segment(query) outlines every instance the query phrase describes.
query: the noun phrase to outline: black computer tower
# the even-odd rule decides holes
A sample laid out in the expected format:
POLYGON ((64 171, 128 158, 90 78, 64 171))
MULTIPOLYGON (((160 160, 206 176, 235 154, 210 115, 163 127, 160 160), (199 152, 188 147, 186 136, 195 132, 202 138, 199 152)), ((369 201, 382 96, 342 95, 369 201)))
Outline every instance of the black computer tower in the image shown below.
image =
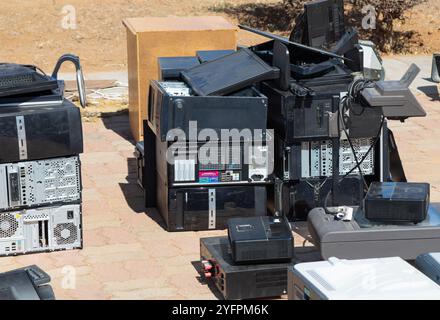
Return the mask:
POLYGON ((280 197, 281 201, 276 207, 276 211, 280 212, 291 221, 306 221, 308 214, 313 208, 327 206, 327 207, 338 206, 357 206, 361 204, 364 196, 363 182, 359 176, 348 176, 336 184, 332 178, 307 179, 289 182, 282 184, 280 197))
POLYGON ((0 119, 0 144, 2 151, 0 154, 0 163, 9 163, 30 160, 36 160, 75 155, 83 152, 83 136, 81 120, 81 116, 79 108, 65 99, 61 105, 55 105, 32 107, 5 107, 1 108, 0 119))
POLYGON ((265 186, 220 186, 188 187, 170 188, 167 183, 158 176, 157 197, 158 209, 164 220, 168 231, 200 231, 207 230, 226 229, 228 219, 235 217, 242 217, 263 216, 267 214, 267 192, 265 186))
POLYGON ((167 82, 152 81, 150 85, 149 98, 149 110, 148 123, 155 135, 163 141, 173 140, 178 132, 185 134, 187 140, 198 140, 199 133, 204 129, 211 129, 215 131, 220 140, 223 129, 251 130, 267 128, 267 117, 268 99, 254 87, 250 87, 227 96, 196 96, 184 82, 171 81, 167 82), (194 131, 190 126, 194 124, 194 131), (191 136, 194 132, 195 136, 191 136))
POLYGON ((273 162, 271 140, 263 142, 263 138, 271 139, 269 133, 260 136, 260 141, 225 141, 193 142, 189 141, 165 142, 156 139, 156 167, 158 174, 168 182, 169 187, 176 187, 229 185, 268 184, 272 182, 272 175, 273 162))

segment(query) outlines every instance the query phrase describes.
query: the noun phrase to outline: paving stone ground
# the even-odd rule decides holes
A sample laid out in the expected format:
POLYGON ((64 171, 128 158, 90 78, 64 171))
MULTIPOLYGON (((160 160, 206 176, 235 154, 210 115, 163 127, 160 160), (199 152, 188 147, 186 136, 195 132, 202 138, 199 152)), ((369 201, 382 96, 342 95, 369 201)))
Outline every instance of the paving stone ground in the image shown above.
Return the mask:
MULTIPOLYGON (((84 123, 85 152, 82 156, 83 184, 84 188, 83 203, 84 249, 80 250, 0 258, 0 272, 6 271, 32 264, 37 264, 51 275, 55 293, 58 299, 216 299, 217 297, 206 284, 201 283, 199 275, 193 264, 199 257, 199 239, 206 236, 225 235, 226 231, 202 232, 168 233, 163 229, 160 216, 153 210, 146 212, 143 207, 143 195, 135 180, 135 161, 133 155, 134 147, 129 130, 127 116, 118 116, 84 123), (69 281, 74 270, 76 282, 69 281)), ((408 178, 413 181, 429 181, 432 186, 432 201, 440 201, 440 106, 438 97, 419 96, 428 114, 428 118, 410 119, 404 125, 397 122, 390 123, 394 131, 408 178)), ((315 260, 317 256, 313 248, 301 235, 308 237, 304 223, 295 225, 296 237, 296 251, 300 261, 315 260)))

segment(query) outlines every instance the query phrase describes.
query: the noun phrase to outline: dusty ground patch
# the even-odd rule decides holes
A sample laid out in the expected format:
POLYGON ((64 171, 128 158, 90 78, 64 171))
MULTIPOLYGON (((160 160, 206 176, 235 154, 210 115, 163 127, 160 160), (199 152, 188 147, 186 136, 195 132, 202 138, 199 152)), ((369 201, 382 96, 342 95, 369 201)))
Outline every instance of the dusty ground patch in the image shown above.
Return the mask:
MULTIPOLYGON (((112 0, 89 1, 85 0, 10 0, 2 2, 2 8, 0 12, 0 61, 8 61, 37 64, 50 73, 57 59, 63 53, 70 52, 78 54, 82 59, 86 72, 97 71, 113 71, 126 69, 126 54, 125 31, 121 23, 122 18, 139 16, 194 15, 224 15, 236 23, 239 16, 223 8, 240 6, 244 4, 251 4, 263 7, 268 4, 275 4, 281 2, 274 0, 262 0, 258 1, 242 0, 112 0), (72 5, 76 8, 78 29, 74 30, 66 30, 61 28, 62 10, 65 5, 72 5)), ((424 42, 422 46, 414 46, 414 52, 421 53, 429 53, 433 51, 440 51, 440 24, 436 14, 440 9, 440 2, 436 0, 430 0, 425 4, 421 5, 408 12, 409 19, 406 25, 399 27, 405 30, 414 30, 420 34, 424 42)), ((248 44, 258 42, 261 38, 241 31, 239 38, 241 43, 248 44)), ((274 12, 264 10, 261 14, 274 12)))

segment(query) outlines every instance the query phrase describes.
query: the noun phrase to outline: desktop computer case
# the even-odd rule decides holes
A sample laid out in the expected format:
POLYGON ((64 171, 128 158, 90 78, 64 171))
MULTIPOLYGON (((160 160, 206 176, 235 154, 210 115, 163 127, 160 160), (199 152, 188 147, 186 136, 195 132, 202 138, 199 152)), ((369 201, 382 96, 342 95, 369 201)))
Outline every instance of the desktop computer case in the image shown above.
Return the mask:
POLYGON ((80 160, 78 156, 74 157, 22 162, 6 164, 0 164, 0 211, 6 211, 19 208, 28 208, 58 204, 77 202, 81 202, 81 190, 82 192, 80 160))
MULTIPOLYGON (((241 142, 237 143, 229 142, 225 144, 220 141, 212 145, 205 145, 206 142, 193 143, 196 150, 192 151, 191 142, 175 142, 171 148, 175 150, 185 150, 185 153, 179 158, 174 159, 173 163, 168 162, 167 154, 170 147, 170 142, 161 142, 158 138, 155 145, 157 146, 156 153, 157 157, 156 162, 159 175, 166 178, 170 186, 178 187, 226 185, 255 184, 266 184, 271 182, 271 169, 273 166, 273 149, 264 141, 258 142, 258 144, 241 142), (216 161, 209 163, 210 156, 204 153, 212 147, 216 155, 216 161), (209 158, 201 159, 205 156, 209 158), (248 159, 252 161, 245 161, 248 159)), ((270 137, 269 132, 265 136, 270 137)))
POLYGON ((174 139, 171 135, 172 131, 177 128, 184 132, 187 138, 193 140, 195 139, 190 137, 190 122, 197 122, 197 135, 204 129, 213 129, 220 136, 223 129, 236 129, 240 130, 247 129, 251 130, 267 128, 267 111, 268 99, 253 87, 241 91, 228 96, 199 96, 191 95, 190 90, 184 83, 176 82, 163 82, 151 81, 149 97, 149 119, 148 123, 155 135, 163 141, 174 139))
POLYGON ((83 153, 83 136, 80 109, 65 99, 62 104, 54 106, 22 107, 2 107, 0 115, 0 144, 1 148, 0 159, 0 163, 9 163, 23 161, 36 160, 75 155, 83 153))
POLYGON ((72 204, 70 205, 18 210, 0 213, 0 256, 18 255, 30 253, 77 249, 82 248, 82 217, 80 204, 72 204))
POLYGON ((281 198, 276 207, 276 211, 280 212, 291 221, 306 221, 308 215, 311 210, 317 207, 323 207, 327 199, 327 207, 344 205, 347 206, 358 206, 362 201, 364 196, 363 185, 362 181, 359 176, 349 176, 335 186, 333 178, 324 178, 300 180, 292 182, 284 183, 278 189, 282 193, 274 196, 281 198))
POLYGON ((197 231, 221 229, 226 229, 228 219, 235 217, 263 216, 267 214, 267 195, 265 186, 226 186, 204 187, 190 187, 170 188, 162 178, 158 175, 157 199, 158 209, 164 219, 168 231, 197 231))
MULTIPOLYGON (((275 154, 276 171, 277 175, 285 181, 292 181, 301 179, 333 177, 333 167, 336 162, 333 155, 337 152, 338 162, 339 166, 338 175, 343 176, 347 174, 351 171, 350 175, 359 175, 359 170, 351 170, 356 167, 356 161, 350 146, 348 140, 339 140, 336 146, 332 140, 314 141, 304 141, 300 143, 291 144, 287 144, 277 136, 275 144, 276 149, 275 154)), ((364 176, 374 175, 375 171, 375 152, 374 148, 368 152, 374 142, 374 138, 360 138, 351 140, 355 150, 358 161, 366 157, 361 166, 362 171, 364 176)))

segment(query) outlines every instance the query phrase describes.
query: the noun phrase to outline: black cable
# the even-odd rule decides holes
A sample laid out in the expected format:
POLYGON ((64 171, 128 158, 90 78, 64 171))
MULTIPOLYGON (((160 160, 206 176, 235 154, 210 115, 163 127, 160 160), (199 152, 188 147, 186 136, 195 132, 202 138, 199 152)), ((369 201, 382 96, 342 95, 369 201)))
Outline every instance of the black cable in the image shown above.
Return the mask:
MULTIPOLYGON (((376 145, 380 138, 381 133, 384 125, 385 119, 383 116, 382 119, 379 131, 375 138, 375 140, 368 150, 365 154, 363 158, 361 159, 360 164, 362 164, 371 152, 376 145)), ((353 168, 348 172, 341 178, 340 182, 357 169, 357 166, 356 166, 353 168)))
MULTIPOLYGON (((372 150, 371 146, 367 153, 363 157, 362 161, 359 161, 353 144, 346 127, 346 122, 344 118, 345 112, 348 111, 356 115, 360 115, 365 111, 365 107, 361 102, 360 105, 362 108, 360 113, 358 114, 355 113, 352 107, 352 101, 359 101, 360 94, 365 88, 370 87, 374 82, 370 80, 361 79, 357 79, 352 82, 349 86, 347 95, 341 99, 340 117, 344 132, 351 149, 356 165, 350 172, 343 177, 340 182, 344 179, 355 170, 358 169, 365 188, 365 189, 369 188, 362 171, 361 165, 366 158, 372 150)), ((382 122, 380 130, 376 138, 380 137, 381 132, 382 130, 383 122, 382 122)))
MULTIPOLYGON (((339 115, 344 132, 348 141, 356 163, 357 164, 337 182, 337 186, 352 173, 358 169, 365 188, 368 188, 361 166, 377 144, 380 138, 384 126, 385 118, 382 116, 380 127, 374 141, 359 162, 359 160, 346 127, 346 119, 344 119, 345 112, 348 111, 355 115, 360 116, 364 112, 366 107, 359 101, 360 93, 366 88, 372 85, 374 81, 362 79, 357 79, 350 84, 349 86, 347 95, 342 98, 339 113, 339 115), (357 100, 362 108, 360 113, 355 113, 352 107, 352 102, 357 100)), ((332 192, 331 188, 325 198, 323 206, 326 213, 335 215, 337 212, 328 208, 328 201, 329 197, 332 192)))
MULTIPOLYGON (((350 147, 356 164, 355 168, 358 168, 360 176, 363 182, 365 188, 367 188, 367 184, 365 180, 365 178, 362 171, 361 164, 358 159, 357 156, 356 151, 350 137, 348 132, 344 121, 341 116, 342 127, 343 125, 343 130, 345 134, 350 147)), ((341 115, 342 112, 338 113, 341 115)))

